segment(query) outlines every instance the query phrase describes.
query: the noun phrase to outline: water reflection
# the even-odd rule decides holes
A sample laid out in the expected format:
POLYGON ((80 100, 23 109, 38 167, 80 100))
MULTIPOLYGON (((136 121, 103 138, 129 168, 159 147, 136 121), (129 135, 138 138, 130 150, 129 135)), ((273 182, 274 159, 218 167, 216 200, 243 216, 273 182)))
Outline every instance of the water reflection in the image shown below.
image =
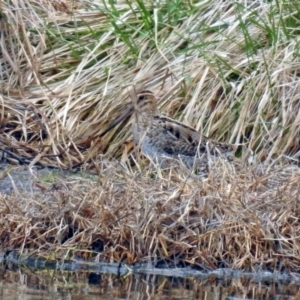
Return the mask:
POLYGON ((131 275, 124 278, 109 274, 99 274, 88 272, 72 272, 48 270, 34 270, 22 268, 23 269, 9 270, 2 268, 0 272, 0 298, 5 299, 96 299, 108 300, 117 299, 178 299, 182 300, 193 299, 220 300, 257 299, 274 299, 281 300, 300 299, 299 285, 293 284, 283 284, 279 282, 256 282, 252 279, 224 279, 220 280, 214 278, 203 280, 195 278, 184 278, 168 277, 153 275, 131 275))

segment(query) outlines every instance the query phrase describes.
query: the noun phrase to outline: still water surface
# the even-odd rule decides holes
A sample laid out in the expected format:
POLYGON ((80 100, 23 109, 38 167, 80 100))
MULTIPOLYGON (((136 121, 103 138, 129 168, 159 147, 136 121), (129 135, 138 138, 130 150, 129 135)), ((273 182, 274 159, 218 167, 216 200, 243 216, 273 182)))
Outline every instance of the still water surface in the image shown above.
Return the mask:
POLYGON ((4 267, 0 271, 0 299, 76 299, 80 300, 91 299, 103 300, 122 299, 172 299, 189 300, 193 299, 218 300, 265 299, 283 300, 300 299, 300 286, 295 284, 283 284, 279 282, 256 282, 252 279, 212 279, 184 278, 169 277, 154 275, 129 275, 123 278, 109 274, 99 274, 88 272, 69 272, 63 271, 22 269, 8 270, 4 267))

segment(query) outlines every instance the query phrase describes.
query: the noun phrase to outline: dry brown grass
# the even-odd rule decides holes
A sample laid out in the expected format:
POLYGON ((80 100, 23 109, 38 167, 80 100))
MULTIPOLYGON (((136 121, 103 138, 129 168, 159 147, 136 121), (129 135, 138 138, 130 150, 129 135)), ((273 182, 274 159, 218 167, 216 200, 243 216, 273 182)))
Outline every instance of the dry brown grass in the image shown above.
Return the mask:
POLYGON ((126 106, 128 99, 127 86, 150 89, 159 97, 161 111, 195 127, 206 135, 222 141, 242 145, 239 155, 246 155, 248 149, 252 150, 257 159, 269 161, 283 155, 294 155, 298 160, 299 140, 299 90, 298 19, 293 9, 294 1, 277 8, 277 3, 261 1, 236 3, 214 1, 199 3, 191 7, 186 1, 179 7, 170 7, 163 1, 152 11, 152 4, 138 1, 130 6, 127 2, 111 6, 104 1, 95 2, 93 7, 89 1, 27 1, 1 2, 1 33, 0 46, 1 60, 0 85, 1 121, 1 147, 19 156, 11 159, 29 159, 39 163, 71 167, 107 151, 109 146, 124 142, 130 131, 127 125, 117 134, 111 133, 100 139, 99 135, 115 115, 126 106))
POLYGON ((175 10, 169 10, 165 1, 153 9, 152 4, 136 1, 131 7, 127 1, 111 7, 104 1, 73 1, 43 1, 24 0, 11 2, 0 2, 0 121, 0 144, 10 160, 33 165, 40 164, 66 168, 97 160, 102 152, 126 160, 128 146, 120 147, 130 136, 129 124, 100 138, 100 134, 129 101, 127 86, 151 89, 158 96, 160 108, 164 113, 191 125, 205 134, 221 141, 241 145, 238 154, 245 158, 251 150, 255 159, 254 166, 235 169, 223 164, 211 170, 208 179, 187 178, 187 174, 173 171, 165 172, 146 166, 125 171, 109 162, 104 172, 102 162, 97 166, 101 182, 79 179, 65 179, 60 187, 53 188, 43 194, 24 194, 1 195, 1 239, 3 247, 41 255, 46 253, 58 257, 79 256, 90 257, 95 244, 104 249, 99 255, 100 259, 118 261, 126 258, 129 263, 151 259, 177 259, 208 269, 224 266, 247 268, 297 269, 299 253, 299 211, 298 206, 299 172, 298 167, 269 165, 274 159, 292 156, 298 162, 300 113, 299 106, 299 19, 294 0, 277 8, 278 1, 222 1, 202 1, 190 7, 187 1, 175 10))
POLYGON ((84 258, 108 261, 133 263, 151 261, 157 266, 163 261, 176 266, 191 265, 209 270, 221 267, 231 267, 254 271, 265 269, 284 271, 297 270, 299 263, 299 239, 300 225, 299 218, 300 210, 299 206, 300 172, 297 167, 288 167, 264 173, 253 168, 245 168, 238 173, 229 165, 223 164, 221 169, 219 163, 210 172, 208 178, 201 180, 187 176, 179 168, 161 171, 151 166, 142 172, 133 172, 121 167, 119 163, 107 162, 98 180, 72 176, 48 185, 48 190, 38 193, 14 193, 0 198, 1 221, 0 238, 3 249, 17 250, 22 254, 32 254, 49 258, 84 258))

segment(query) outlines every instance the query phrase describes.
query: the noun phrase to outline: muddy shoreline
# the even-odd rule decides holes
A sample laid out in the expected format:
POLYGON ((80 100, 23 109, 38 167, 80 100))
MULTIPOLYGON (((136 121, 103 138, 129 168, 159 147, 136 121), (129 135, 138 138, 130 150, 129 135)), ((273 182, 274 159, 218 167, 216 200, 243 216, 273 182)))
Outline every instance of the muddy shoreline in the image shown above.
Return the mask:
POLYGON ((43 193, 50 185, 58 182, 69 177, 73 176, 78 173, 71 172, 67 170, 63 170, 58 168, 38 167, 35 166, 30 168, 26 165, 23 166, 19 165, 13 165, 5 163, 0 163, 0 194, 8 195, 14 192, 19 193, 43 193))

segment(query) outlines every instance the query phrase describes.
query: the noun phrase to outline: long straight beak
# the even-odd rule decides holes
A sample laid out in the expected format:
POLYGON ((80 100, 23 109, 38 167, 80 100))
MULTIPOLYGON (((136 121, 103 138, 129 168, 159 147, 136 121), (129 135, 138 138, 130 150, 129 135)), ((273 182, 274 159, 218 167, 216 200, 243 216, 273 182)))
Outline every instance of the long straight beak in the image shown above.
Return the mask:
POLYGON ((129 106, 122 114, 109 124, 109 125, 100 135, 100 137, 104 136, 104 135, 115 127, 120 123, 122 122, 130 116, 131 116, 134 110, 133 106, 129 106))

